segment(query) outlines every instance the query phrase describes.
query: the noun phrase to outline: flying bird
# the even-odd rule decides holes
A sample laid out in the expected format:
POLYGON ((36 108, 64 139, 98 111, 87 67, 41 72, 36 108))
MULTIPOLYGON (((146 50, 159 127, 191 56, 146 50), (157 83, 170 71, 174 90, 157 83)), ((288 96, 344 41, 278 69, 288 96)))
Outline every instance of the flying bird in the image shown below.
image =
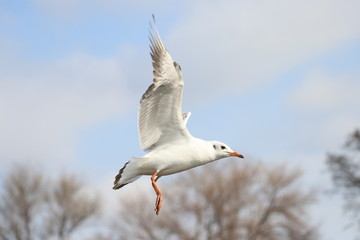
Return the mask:
POLYGON ((243 158, 243 155, 234 151, 227 145, 218 141, 206 141, 192 136, 186 126, 191 114, 190 112, 182 114, 182 99, 184 84, 182 77, 182 71, 180 65, 173 60, 160 38, 155 22, 155 18, 153 16, 154 24, 150 24, 150 32, 149 37, 154 79, 153 82, 143 95, 141 99, 138 114, 138 129, 141 148, 147 151, 143 157, 134 157, 121 168, 115 178, 113 190, 119 189, 128 184, 136 180, 143 175, 150 175, 152 184, 157 196, 155 204, 155 213, 158 215, 162 205, 162 194, 157 184, 160 177, 180 172, 224 158, 233 156, 243 158))

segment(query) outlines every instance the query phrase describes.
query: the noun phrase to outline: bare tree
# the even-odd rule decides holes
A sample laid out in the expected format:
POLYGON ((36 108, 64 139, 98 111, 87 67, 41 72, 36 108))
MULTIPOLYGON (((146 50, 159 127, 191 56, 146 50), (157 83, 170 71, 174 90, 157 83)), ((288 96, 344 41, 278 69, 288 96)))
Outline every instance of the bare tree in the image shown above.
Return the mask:
POLYGON ((24 166, 17 166, 15 170, 6 178, 1 192, 0 209, 0 235, 1 239, 8 240, 12 239, 21 240, 29 240, 34 239, 37 234, 35 225, 39 220, 39 216, 37 213, 44 205, 44 201, 46 194, 44 182, 43 178, 40 174, 30 170, 30 171, 24 166))
POLYGON ((159 217, 154 215, 149 207, 150 202, 144 196, 128 201, 120 201, 123 206, 119 215, 122 219, 114 229, 118 230, 118 239, 183 239, 187 240, 204 239, 236 239, 261 240, 284 239, 300 240, 315 239, 317 233, 310 224, 306 211, 308 206, 316 198, 316 191, 303 189, 299 181, 301 174, 299 170, 289 170, 284 166, 266 167, 262 164, 241 164, 234 162, 227 164, 223 163, 213 164, 181 174, 173 181, 165 187, 166 191, 164 199, 167 203, 159 217))
POLYGON ((81 190, 83 185, 77 177, 69 175, 64 175, 54 184, 54 188, 50 190, 48 198, 49 214, 46 220, 47 224, 47 232, 44 233, 49 235, 45 237, 56 236, 60 240, 68 239, 71 234, 87 221, 94 217, 99 211, 99 198, 90 196, 81 190))
POLYGON ((327 163, 330 172, 332 176, 333 182, 337 191, 342 193, 345 201, 344 208, 349 215, 352 219, 354 224, 360 227, 360 130, 355 130, 348 138, 344 146, 343 152, 338 154, 332 153, 328 154, 327 159, 327 163))
POLYGON ((0 202, 0 239, 5 240, 22 240, 45 239, 69 239, 70 235, 77 230, 87 221, 95 217, 99 209, 99 199, 92 196, 82 190, 82 184, 76 176, 65 175, 59 179, 51 181, 32 169, 27 167, 17 165, 4 181, 0 202))

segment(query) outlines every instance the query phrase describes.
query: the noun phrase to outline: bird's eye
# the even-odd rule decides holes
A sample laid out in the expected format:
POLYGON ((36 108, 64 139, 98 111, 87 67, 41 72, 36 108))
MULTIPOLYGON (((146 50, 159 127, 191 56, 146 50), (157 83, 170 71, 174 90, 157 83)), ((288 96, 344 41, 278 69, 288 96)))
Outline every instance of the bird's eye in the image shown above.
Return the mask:
POLYGON ((225 146, 221 146, 222 151, 223 150, 227 148, 225 146))
POLYGON ((216 151, 216 145, 213 145, 213 147, 216 151))

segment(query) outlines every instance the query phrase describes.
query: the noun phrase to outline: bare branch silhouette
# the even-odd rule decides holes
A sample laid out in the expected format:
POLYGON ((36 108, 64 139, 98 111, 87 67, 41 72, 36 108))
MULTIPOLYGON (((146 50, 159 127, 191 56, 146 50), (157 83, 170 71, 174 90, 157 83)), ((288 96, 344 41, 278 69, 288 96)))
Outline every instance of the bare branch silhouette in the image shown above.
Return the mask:
POLYGON ((284 166, 266 167, 262 164, 240 164, 232 162, 227 164, 213 164, 178 175, 176 179, 162 189, 167 189, 165 199, 168 203, 160 216, 153 216, 152 212, 147 210, 150 203, 145 197, 139 196, 139 198, 128 201, 122 201, 123 207, 119 215, 123 217, 116 228, 118 232, 126 233, 125 239, 184 239, 188 240, 203 239, 246 239, 251 240, 292 239, 316 239, 316 230, 308 221, 307 208, 316 198, 316 191, 303 189, 299 183, 301 172, 297 170, 289 170, 284 166))
POLYGON ((50 191, 48 198, 49 210, 49 215, 47 221, 48 234, 58 236, 58 239, 68 239, 72 233, 88 220, 94 217, 99 211, 99 199, 95 197, 91 197, 83 192, 82 191, 82 184, 78 178, 73 175, 65 175, 61 177, 50 191))
POLYGON ((43 178, 40 174, 30 170, 25 167, 18 165, 13 171, 5 180, 1 194, 0 209, 0 235, 2 239, 6 239, 29 240, 33 239, 35 232, 35 225, 39 217, 36 213, 43 207, 46 194, 44 182, 43 178))
POLYGON ((360 130, 355 130, 349 137, 346 141, 344 147, 343 152, 339 154, 331 153, 327 155, 327 164, 332 177, 335 188, 338 192, 342 193, 345 201, 344 208, 353 221, 351 222, 356 225, 358 230, 360 225, 360 130))
POLYGON ((9 175, 5 179, 1 193, 0 206, 0 239, 7 240, 60 239, 69 239, 70 235, 81 228, 85 222, 93 218, 99 210, 99 199, 92 196, 82 190, 82 184, 76 176, 65 175, 59 179, 52 181, 45 179, 43 175, 24 165, 17 165, 9 175))

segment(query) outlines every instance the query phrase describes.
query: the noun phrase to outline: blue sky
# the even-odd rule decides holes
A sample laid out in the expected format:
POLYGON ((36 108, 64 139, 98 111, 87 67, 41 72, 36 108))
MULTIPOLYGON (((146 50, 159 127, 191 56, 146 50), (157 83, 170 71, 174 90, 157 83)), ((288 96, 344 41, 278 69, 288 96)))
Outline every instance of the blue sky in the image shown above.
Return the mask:
MULTIPOLYGON (((265 162, 286 162, 292 166, 304 168, 304 183, 324 189, 332 187, 324 164, 326 153, 339 150, 346 136, 360 124, 360 21, 358 1, 317 0, 296 2, 283 0, 259 1, 182 1, 181 6, 175 1, 134 1, 128 4, 116 1, 52 0, 34 0, 30 1, 0 1, 0 107, 2 116, 0 120, 0 161, 4 173, 13 162, 29 161, 51 172, 67 170, 85 174, 97 188, 111 188, 111 182, 116 172, 130 157, 143 155, 138 143, 136 122, 138 101, 153 79, 147 37, 152 13, 156 14, 158 27, 163 40, 172 57, 182 65, 185 87, 183 110, 193 112, 188 126, 193 135, 205 139, 222 141, 251 159, 260 159, 265 162)), ((338 239, 351 238, 356 231, 344 228, 348 220, 341 214, 341 198, 322 195, 319 202, 312 210, 314 222, 319 223, 323 239, 338 239)), ((147 182, 139 181, 138 186, 149 187, 147 182)), ((110 198, 118 195, 106 191, 110 198)))

